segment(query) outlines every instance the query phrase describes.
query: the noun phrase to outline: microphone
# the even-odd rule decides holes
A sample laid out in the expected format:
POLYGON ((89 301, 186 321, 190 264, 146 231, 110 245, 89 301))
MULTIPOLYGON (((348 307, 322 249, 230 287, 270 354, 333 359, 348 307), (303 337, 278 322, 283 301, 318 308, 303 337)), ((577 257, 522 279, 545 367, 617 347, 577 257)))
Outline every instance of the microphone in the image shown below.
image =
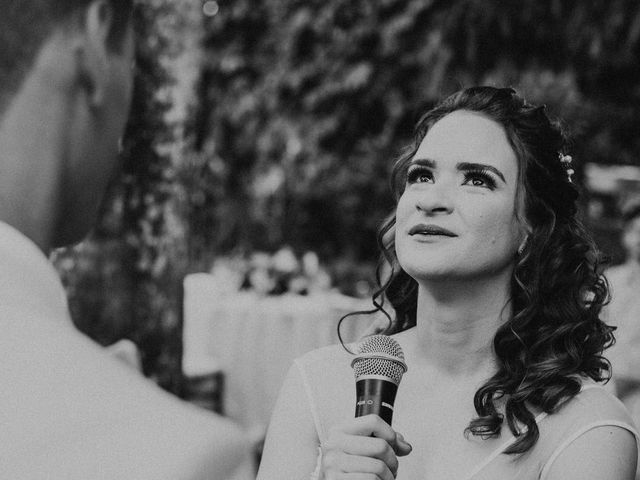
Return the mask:
POLYGON ((351 364, 354 371, 356 383, 356 406, 355 417, 371 414, 378 414, 388 425, 392 423, 393 408, 398 386, 403 374, 408 370, 404 360, 404 353, 396 340, 386 335, 371 335, 361 342, 356 355, 351 364))

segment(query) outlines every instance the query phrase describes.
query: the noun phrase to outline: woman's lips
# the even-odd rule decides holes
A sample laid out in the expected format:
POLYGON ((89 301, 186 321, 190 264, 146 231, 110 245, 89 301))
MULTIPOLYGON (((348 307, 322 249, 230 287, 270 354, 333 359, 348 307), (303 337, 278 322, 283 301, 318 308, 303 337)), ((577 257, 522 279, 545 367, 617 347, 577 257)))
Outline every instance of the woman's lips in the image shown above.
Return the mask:
POLYGON ((409 235, 437 235, 451 237, 455 237, 458 236, 451 231, 436 225, 428 224, 419 224, 412 227, 409 231, 409 235))

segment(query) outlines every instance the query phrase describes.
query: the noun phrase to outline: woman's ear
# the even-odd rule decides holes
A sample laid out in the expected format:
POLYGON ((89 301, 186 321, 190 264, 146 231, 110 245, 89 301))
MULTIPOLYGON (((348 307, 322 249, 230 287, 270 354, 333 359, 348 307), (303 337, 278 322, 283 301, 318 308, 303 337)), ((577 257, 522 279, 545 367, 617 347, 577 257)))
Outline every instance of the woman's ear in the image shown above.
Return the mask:
POLYGON ((80 42, 76 51, 77 77, 78 84, 87 96, 91 108, 99 107, 103 104, 105 95, 106 82, 109 77, 108 72, 110 65, 110 57, 108 41, 113 21, 113 11, 111 5, 105 0, 94 0, 78 14, 82 16, 76 20, 80 42))

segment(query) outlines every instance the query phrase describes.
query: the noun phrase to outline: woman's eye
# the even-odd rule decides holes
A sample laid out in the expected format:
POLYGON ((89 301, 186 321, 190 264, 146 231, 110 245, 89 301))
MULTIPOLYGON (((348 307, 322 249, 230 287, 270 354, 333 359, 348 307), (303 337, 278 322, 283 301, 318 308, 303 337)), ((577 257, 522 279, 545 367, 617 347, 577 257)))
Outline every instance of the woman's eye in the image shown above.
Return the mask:
POLYGON ((492 189, 497 185, 489 173, 482 171, 470 171, 465 173, 464 184, 474 186, 487 188, 492 189))
POLYGON ((419 166, 414 166, 409 168, 407 172, 407 181, 409 184, 418 183, 427 183, 433 181, 433 175, 431 171, 427 168, 419 166))

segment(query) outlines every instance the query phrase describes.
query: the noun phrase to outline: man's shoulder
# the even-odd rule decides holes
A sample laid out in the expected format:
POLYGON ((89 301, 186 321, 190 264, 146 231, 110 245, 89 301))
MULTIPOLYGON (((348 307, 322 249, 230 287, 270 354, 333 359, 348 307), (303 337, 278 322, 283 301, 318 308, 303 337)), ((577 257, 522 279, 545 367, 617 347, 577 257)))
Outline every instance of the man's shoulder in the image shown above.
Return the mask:
POLYGON ((101 347, 71 328, 42 321, 38 328, 29 322, 21 327, 14 322, 5 322, 0 353, 0 380, 5 387, 0 392, 0 422, 3 426, 3 434, 0 440, 0 457, 13 459, 0 466, 1 478, 70 478, 129 478, 202 478, 187 473, 194 469, 233 469, 247 457, 248 441, 238 427, 226 419, 184 402, 157 387, 154 383, 105 353, 101 347), (37 472, 52 469, 49 477, 39 476, 37 472), (6 475, 22 472, 26 474, 11 477, 6 475))

